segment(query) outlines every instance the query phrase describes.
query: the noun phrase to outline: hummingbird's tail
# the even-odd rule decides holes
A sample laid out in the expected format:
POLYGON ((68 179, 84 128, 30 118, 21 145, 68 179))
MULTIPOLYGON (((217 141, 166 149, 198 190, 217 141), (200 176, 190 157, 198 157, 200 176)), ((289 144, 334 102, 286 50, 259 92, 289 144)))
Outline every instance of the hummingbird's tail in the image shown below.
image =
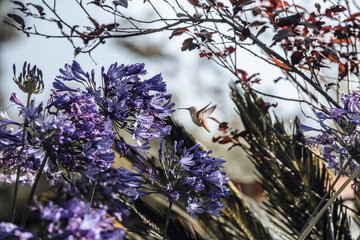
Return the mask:
POLYGON ((203 122, 203 126, 210 134, 210 130, 206 121, 203 122))

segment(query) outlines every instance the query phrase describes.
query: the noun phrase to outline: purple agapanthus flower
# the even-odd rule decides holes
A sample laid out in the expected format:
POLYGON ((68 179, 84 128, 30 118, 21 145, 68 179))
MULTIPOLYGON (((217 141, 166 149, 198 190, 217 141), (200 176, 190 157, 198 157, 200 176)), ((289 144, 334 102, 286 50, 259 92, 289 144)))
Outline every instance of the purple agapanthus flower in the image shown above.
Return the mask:
POLYGON ((46 149, 50 149, 51 158, 57 159, 58 164, 52 163, 51 167, 56 169, 59 167, 64 168, 70 171, 74 171, 79 172, 92 179, 94 175, 109 168, 112 163, 115 155, 111 148, 115 138, 115 133, 113 129, 112 121, 101 114, 98 106, 95 101, 95 97, 90 95, 78 93, 69 93, 66 98, 60 94, 54 94, 47 108, 50 112, 54 111, 53 118, 49 121, 39 121, 37 122, 40 127, 47 129, 54 127, 58 130, 47 139, 43 144, 49 143, 46 149), (55 107, 55 111, 50 107, 55 107))
POLYGON ((45 109, 41 103, 37 105, 32 99, 28 107, 24 106, 13 93, 11 100, 20 107, 20 116, 27 120, 21 123, 10 119, 6 112, 0 113, 0 145, 2 154, 0 160, 0 168, 10 174, 21 163, 21 170, 29 176, 34 174, 39 166, 45 155, 48 157, 48 173, 61 171, 72 172, 79 172, 91 179, 93 179, 96 174, 109 168, 112 163, 115 156, 112 147, 115 137, 115 133, 113 129, 112 121, 101 113, 94 96, 78 93, 72 93, 67 95, 57 94, 53 94, 51 100, 45 109), (23 139, 23 133, 27 134, 23 139))
MULTIPOLYGON (((341 174, 349 175, 360 163, 355 156, 359 155, 360 139, 360 92, 354 92, 351 94, 345 94, 341 97, 344 107, 342 108, 330 108, 328 113, 317 113, 318 121, 321 127, 322 128, 318 129, 300 124, 299 130, 303 132, 311 130, 319 131, 320 135, 305 137, 308 143, 320 151, 322 158, 326 160, 328 168, 334 168, 341 170, 341 174), (337 123, 335 127, 330 124, 326 124, 326 120, 332 120, 331 123, 337 123), (345 169, 344 164, 349 161, 349 167, 345 169)), ((354 182, 359 182, 356 178, 354 182)))
MULTIPOLYGON (((165 123, 166 118, 172 114, 174 105, 171 101, 171 95, 166 93, 166 84, 162 79, 161 75, 157 75, 147 80, 141 81, 140 76, 146 74, 143 64, 124 65, 112 64, 106 72, 104 66, 102 69, 102 80, 103 86, 97 88, 93 70, 90 74, 86 72, 81 68, 80 64, 75 61, 70 65, 66 64, 64 69, 60 69, 61 75, 57 77, 54 87, 58 92, 68 92, 81 91, 66 86, 62 81, 76 81, 81 83, 86 86, 86 94, 90 95, 95 97, 95 101, 99 106, 102 114, 108 117, 113 122, 116 129, 123 129, 132 134, 138 145, 141 146, 155 138, 161 139, 170 133, 171 127, 165 123)), ((129 145, 121 138, 116 140, 122 155, 128 154, 129 145)))
POLYGON ((0 239, 17 239, 21 240, 34 239, 35 237, 35 235, 29 231, 12 223, 6 222, 0 222, 0 239))
POLYGON ((105 239, 120 240, 124 239, 125 232, 124 229, 115 229, 112 222, 112 219, 106 217, 106 211, 103 209, 89 209, 88 204, 76 198, 75 198, 58 206, 51 202, 44 206, 39 206, 41 219, 45 222, 46 228, 46 237, 50 239, 83 239, 96 240, 105 239))
POLYGON ((188 149, 182 147, 184 141, 175 142, 171 151, 168 144, 161 143, 158 153, 159 157, 157 162, 153 157, 151 161, 141 160, 139 164, 134 166, 134 173, 122 168, 119 169, 119 180, 122 186, 127 188, 126 193, 128 196, 132 193, 131 200, 138 196, 139 191, 143 191, 149 193, 158 193, 162 194, 170 200, 179 200, 187 207, 188 211, 193 217, 195 213, 201 213, 205 211, 215 215, 219 215, 222 209, 220 204, 216 205, 212 204, 205 204, 208 202, 215 202, 222 198, 227 197, 230 193, 229 188, 225 185, 229 180, 225 172, 219 170, 225 161, 219 158, 210 157, 211 151, 203 151, 198 144, 188 149), (150 167, 150 161, 154 167, 150 167), (188 202, 189 197, 192 201, 188 202), (162 167, 156 168, 157 165, 162 167))

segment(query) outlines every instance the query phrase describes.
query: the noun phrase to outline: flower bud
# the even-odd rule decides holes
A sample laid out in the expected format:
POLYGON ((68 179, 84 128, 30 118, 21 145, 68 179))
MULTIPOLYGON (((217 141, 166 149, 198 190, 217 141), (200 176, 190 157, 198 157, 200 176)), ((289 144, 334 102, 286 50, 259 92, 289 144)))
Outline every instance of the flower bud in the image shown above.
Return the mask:
POLYGON ((21 72, 17 78, 16 75, 16 68, 15 63, 13 66, 14 76, 13 80, 23 92, 30 94, 38 94, 42 92, 44 88, 44 84, 42 71, 36 67, 36 65, 31 68, 31 65, 26 62, 24 64, 22 74, 21 72))

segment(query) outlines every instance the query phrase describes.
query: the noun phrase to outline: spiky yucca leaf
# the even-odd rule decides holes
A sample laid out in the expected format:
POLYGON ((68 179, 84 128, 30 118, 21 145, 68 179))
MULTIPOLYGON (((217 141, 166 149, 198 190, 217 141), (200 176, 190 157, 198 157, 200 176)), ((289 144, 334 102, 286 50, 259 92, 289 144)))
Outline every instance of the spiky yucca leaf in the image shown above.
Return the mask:
MULTIPOLYGON (((224 199, 225 209, 222 211, 223 215, 219 217, 216 217, 209 215, 202 216, 199 220, 203 227, 217 237, 217 239, 237 239, 241 240, 252 239, 250 240, 264 239, 271 240, 272 237, 268 230, 263 225, 264 220, 268 220, 266 216, 266 212, 261 209, 254 200, 247 197, 243 194, 229 181, 229 186, 231 189, 231 193, 228 198, 224 199)), ((277 226, 273 226, 271 228, 273 229, 277 226)))
MULTIPOLYGON (((247 132, 245 139, 250 146, 246 150, 255 166, 267 201, 265 203, 269 215, 274 217, 278 226, 286 233, 290 239, 295 238, 300 232, 308 219, 326 191, 332 180, 331 172, 327 170, 324 162, 313 154, 305 145, 302 134, 297 131, 297 126, 298 120, 296 120, 291 134, 287 133, 283 123, 275 116, 274 124, 267 111, 267 107, 255 94, 250 91, 243 93, 235 86, 231 86, 231 96, 236 105, 241 119, 247 132)), ((348 239, 348 224, 345 212, 338 201, 331 210, 333 222, 335 227, 335 233, 336 239, 348 239)), ((309 235, 309 239, 326 239, 330 231, 328 225, 329 221, 326 215, 323 217, 309 235)))

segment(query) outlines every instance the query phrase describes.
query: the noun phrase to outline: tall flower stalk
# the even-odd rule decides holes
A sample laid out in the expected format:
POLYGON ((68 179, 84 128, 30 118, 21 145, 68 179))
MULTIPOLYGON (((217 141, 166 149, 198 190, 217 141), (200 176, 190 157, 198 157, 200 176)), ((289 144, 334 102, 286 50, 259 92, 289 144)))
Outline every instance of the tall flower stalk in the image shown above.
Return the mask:
MULTIPOLYGON (((19 87, 23 92, 27 93, 27 98, 26 107, 29 108, 31 98, 32 94, 38 94, 42 92, 44 88, 44 85, 42 71, 37 68, 36 65, 31 69, 31 65, 25 62, 23 66, 23 70, 17 78, 16 75, 16 67, 14 63, 13 68, 14 76, 13 80, 19 87)), ((16 178, 14 186, 13 199, 11 215, 11 221, 13 224, 15 220, 16 208, 16 203, 19 183, 21 171, 22 164, 21 163, 21 159, 24 151, 24 147, 20 150, 19 159, 19 163, 17 169, 16 178)), ((24 125, 21 139, 21 143, 25 145, 26 129, 28 123, 28 119, 24 119, 24 125)))
POLYGON ((23 227, 25 226, 28 215, 33 198, 41 176, 44 169, 46 163, 48 159, 48 154, 45 154, 45 156, 41 165, 39 169, 38 170, 35 180, 30 192, 25 209, 25 210, 22 217, 20 226, 23 227))

